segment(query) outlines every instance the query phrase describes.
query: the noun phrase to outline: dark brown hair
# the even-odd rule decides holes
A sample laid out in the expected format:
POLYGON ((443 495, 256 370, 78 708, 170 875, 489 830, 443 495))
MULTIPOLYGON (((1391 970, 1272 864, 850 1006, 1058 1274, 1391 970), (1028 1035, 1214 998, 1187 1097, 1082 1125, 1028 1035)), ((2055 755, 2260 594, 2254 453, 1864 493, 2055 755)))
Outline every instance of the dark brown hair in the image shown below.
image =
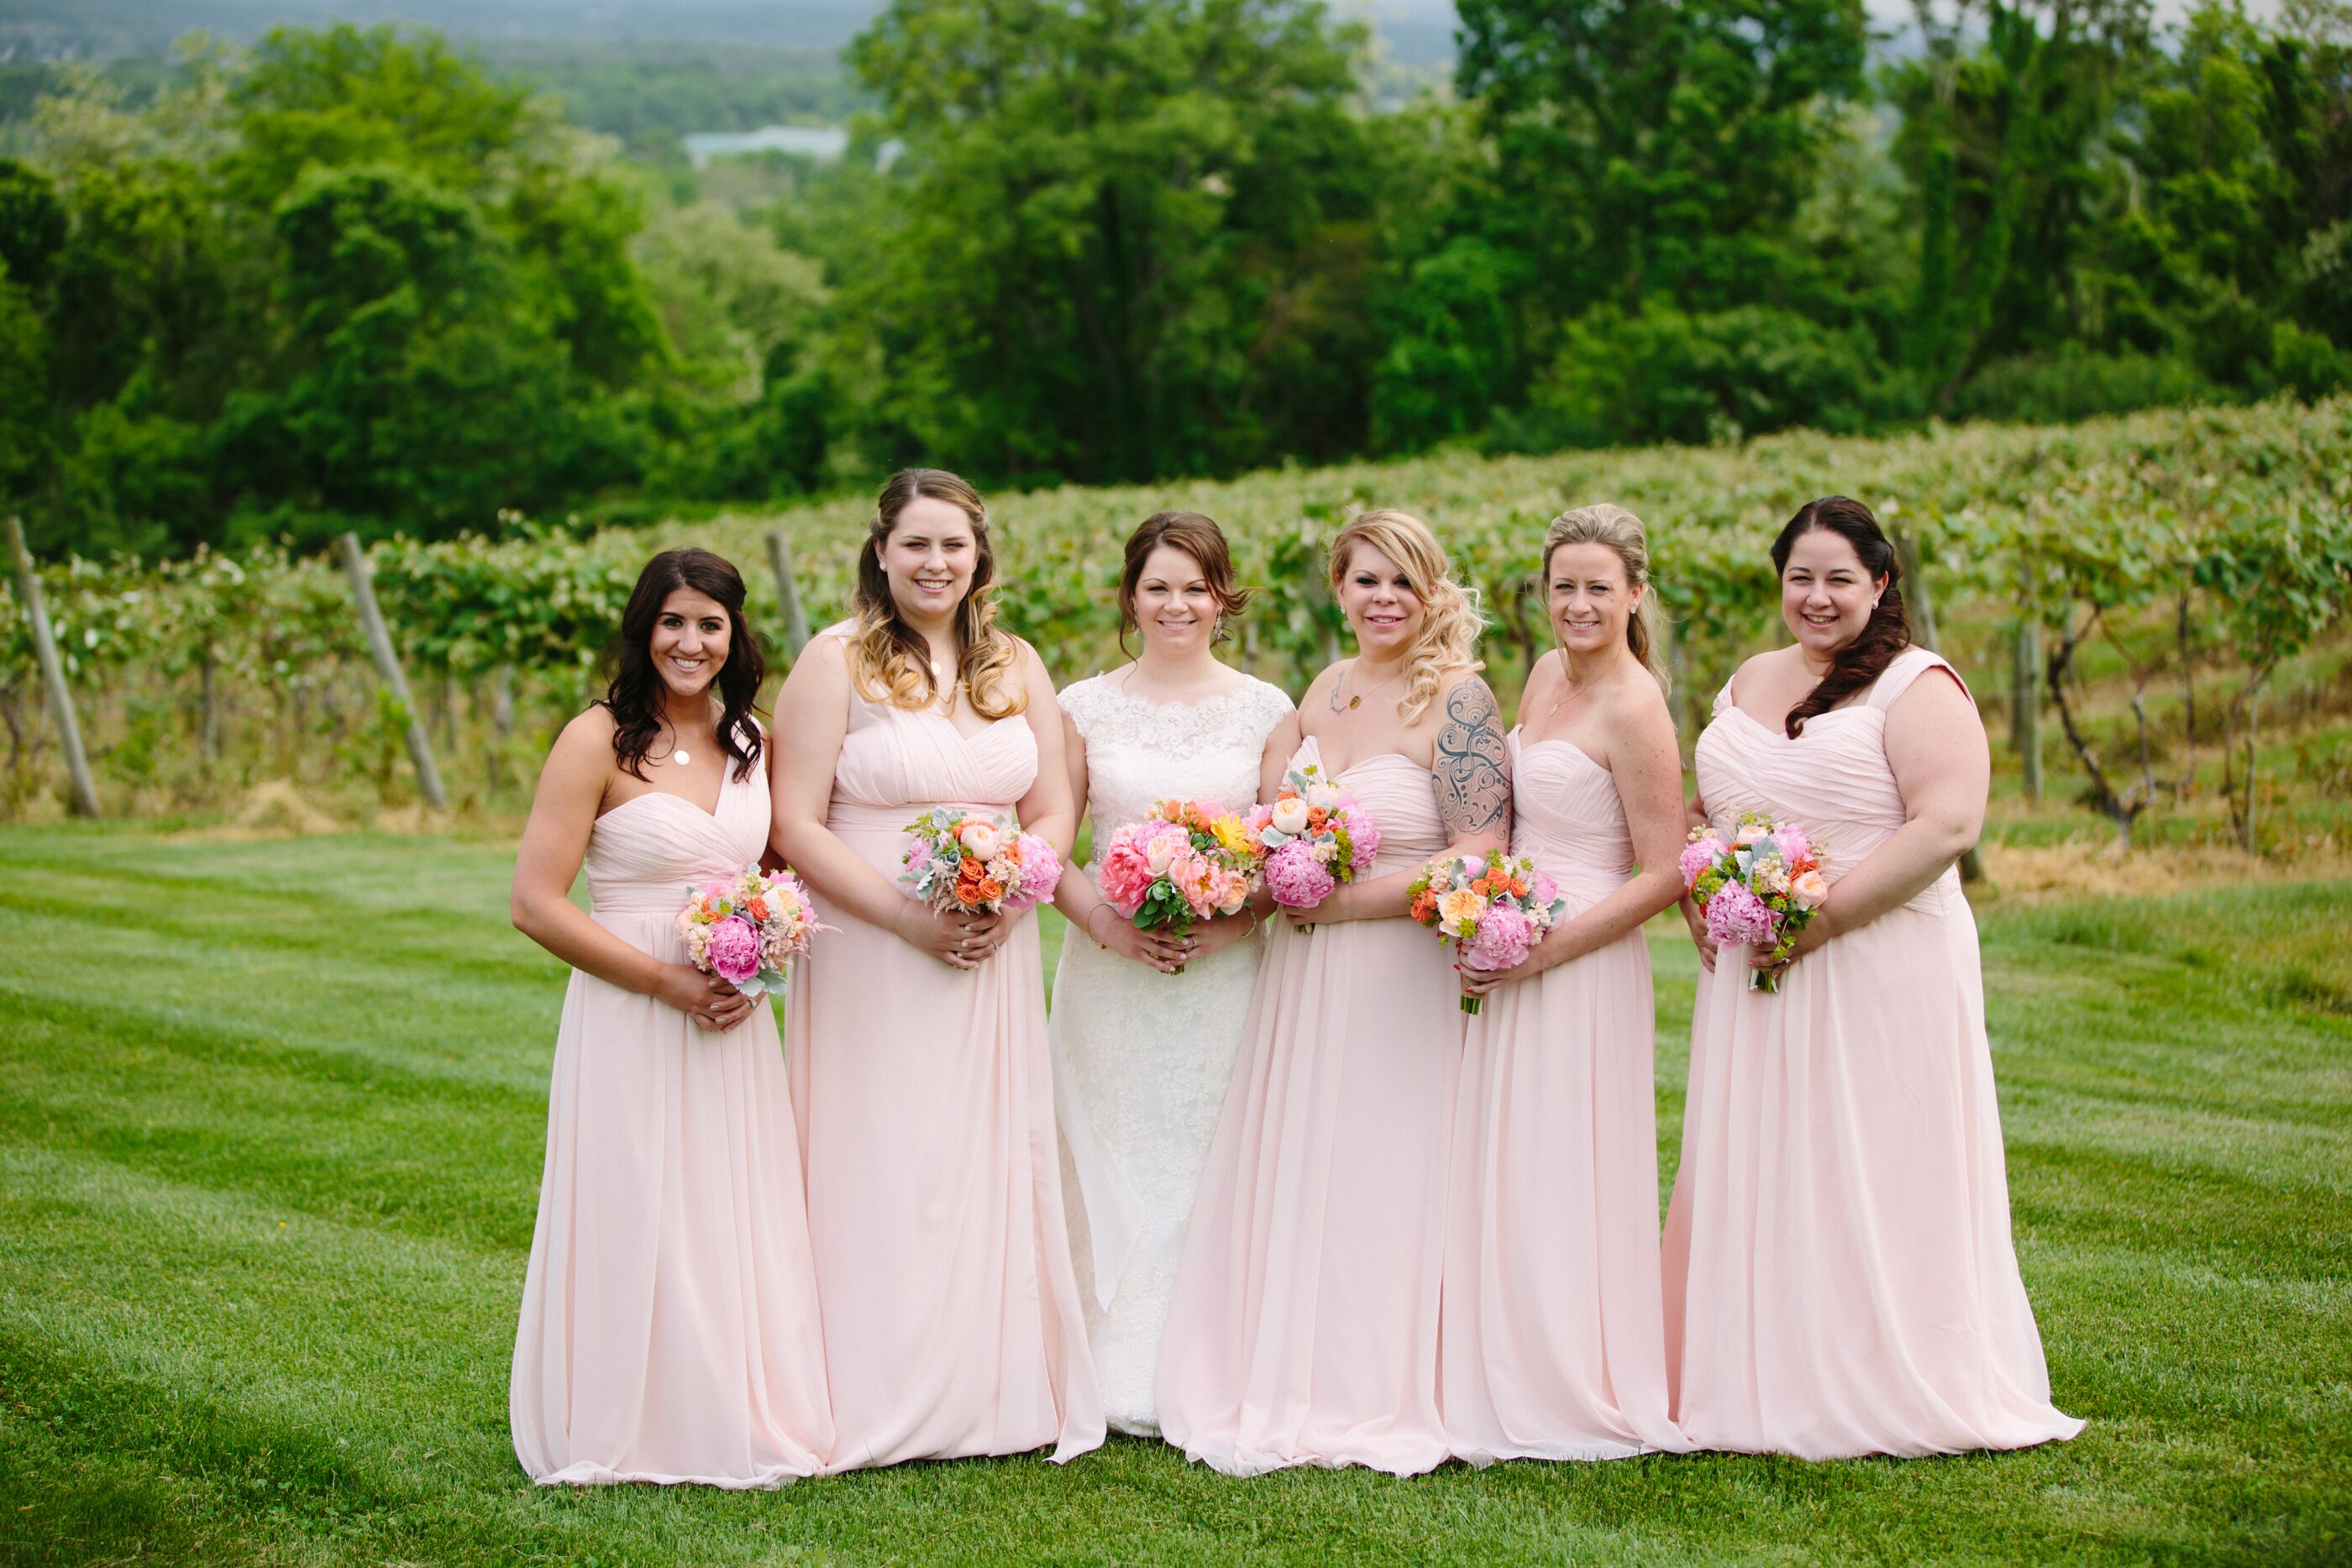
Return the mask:
POLYGON ((757 634, 744 616, 746 588, 738 570, 723 558, 702 549, 688 548, 657 553, 645 567, 624 609, 620 627, 606 657, 612 674, 602 704, 616 720, 613 743, 617 763, 625 770, 643 780, 643 764, 662 720, 663 684, 653 664, 649 642, 667 597, 685 589, 703 594, 721 605, 729 620, 729 649, 712 681, 723 704, 716 735, 722 752, 734 759, 736 779, 745 779, 761 754, 760 732, 749 717, 767 668, 757 634))
POLYGON ((1885 581, 1876 606, 1860 633, 1836 652, 1830 671, 1787 716, 1784 727, 1790 739, 1801 736, 1806 721, 1873 684, 1898 653, 1910 645, 1911 638, 1899 587, 1900 568, 1895 549, 1870 509, 1858 500, 1833 495, 1806 504, 1786 523, 1770 548, 1776 576, 1783 572, 1797 539, 1816 528, 1836 533, 1853 547, 1869 578, 1885 581))
MULTIPOLYGON (((1118 600, 1120 615, 1120 647, 1125 653, 1127 632, 1139 629, 1134 613, 1135 599, 1150 554, 1163 544, 1184 552, 1195 561, 1217 605, 1221 621, 1237 617, 1246 606, 1249 591, 1237 584, 1229 546, 1217 522, 1201 513, 1168 509, 1153 515, 1138 527, 1127 542, 1118 600)), ((1221 624, 1213 641, 1222 643, 1226 635, 1221 624)))

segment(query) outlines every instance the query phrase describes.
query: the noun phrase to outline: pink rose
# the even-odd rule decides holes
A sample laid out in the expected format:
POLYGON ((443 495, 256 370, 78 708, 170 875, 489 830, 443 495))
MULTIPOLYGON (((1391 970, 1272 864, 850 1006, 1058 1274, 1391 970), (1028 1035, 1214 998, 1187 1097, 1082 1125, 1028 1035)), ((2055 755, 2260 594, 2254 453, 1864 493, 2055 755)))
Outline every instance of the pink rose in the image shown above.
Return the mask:
POLYGON ((1772 835, 1773 841, 1787 861, 1793 862, 1811 857, 1811 848, 1808 835, 1801 826, 1791 823, 1777 826, 1772 835))
POLYGON ((761 966, 761 942, 753 925, 740 917, 730 916, 712 926, 706 955, 713 974, 739 986, 757 976, 761 966))

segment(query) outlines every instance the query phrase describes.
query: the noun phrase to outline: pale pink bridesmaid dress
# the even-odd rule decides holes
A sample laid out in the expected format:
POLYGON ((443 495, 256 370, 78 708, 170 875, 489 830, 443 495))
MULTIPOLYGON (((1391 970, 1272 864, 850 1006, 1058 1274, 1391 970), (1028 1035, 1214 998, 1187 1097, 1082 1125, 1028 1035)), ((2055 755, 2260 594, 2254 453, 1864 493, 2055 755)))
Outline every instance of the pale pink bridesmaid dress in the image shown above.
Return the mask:
MULTIPOLYGON (((1276 918, 1188 1231, 1159 1362, 1155 1396, 1164 1436, 1190 1457, 1236 1476, 1301 1465, 1361 1465, 1403 1476, 1433 1469, 1448 1456, 1437 1404, 1440 1284, 1447 1157, 1465 1020, 1448 950, 1400 912, 1399 918, 1326 924, 1305 935, 1276 918)), ((1398 754, 1363 758, 1338 779, 1370 810, 1381 834, 1374 876, 1415 864, 1447 847, 1429 769, 1398 754)), ((1320 758, 1312 737, 1294 755, 1294 767, 1320 758)))
MULTIPOLYGON (((1688 1448, 1669 1418, 1659 1279, 1659 1202, 1654 1094, 1654 1015, 1648 949, 1640 932, 1493 993, 1468 1024, 1454 1138, 1443 1301, 1441 1405, 1454 1455, 1477 1465, 1509 1458, 1600 1459, 1688 1448)), ((1636 867, 1631 836, 1612 773, 1565 739, 1527 743, 1513 730, 1513 848, 1556 880, 1571 919, 1627 881, 1636 867)))
MULTIPOLYGON (((958 970, 818 898, 827 932, 796 967, 786 1030, 837 1437, 826 1468, 846 1469, 921 1458, 1022 1453, 1052 1444, 1056 1461, 1100 1446, 1106 1432, 1069 1249, 1061 1188, 1036 915, 1023 915, 1013 936, 975 971, 958 970)), ((976 807, 1008 819, 1034 779, 1040 758, 1028 722, 1016 715, 966 737, 944 714, 877 705, 854 694, 827 819, 831 831, 887 879, 899 874, 908 823, 936 805, 976 807)))
MULTIPOLYGON (((772 1005, 761 1005, 731 1031, 706 1031, 670 1006, 574 971, 566 996, 553 1064, 547 1153, 509 1384, 514 1449, 526 1471, 541 1483, 651 1482, 764 1488, 816 1472, 832 1444, 822 1342, 790 1097, 772 1005)), ((764 759, 739 780, 730 764, 714 814, 678 796, 651 792, 623 802, 594 822, 585 859, 594 920, 639 948, 670 963, 686 961, 675 922, 691 884, 737 873, 760 859, 772 824, 764 759)))
MULTIPOLYGON (((1907 904, 1830 941, 1787 969, 1778 996, 1748 990, 1745 949, 1727 949, 1698 988, 1681 1162, 1664 1241, 1667 1335, 1678 1426, 1699 1448, 1826 1458, 2013 1448, 2074 1437, 2084 1425, 2053 1407, 2041 1343, 2013 1253, 2000 1123, 1985 1025, 1977 928, 1953 870, 1907 904)), ((1861 702, 1813 717, 1795 741, 1738 708, 1727 685, 1696 751, 1701 795, 1718 826, 1752 808, 1795 819, 1825 854, 1832 882, 1853 870, 1905 822, 1905 807, 1883 750, 1886 710, 1916 678, 1949 664, 1916 647, 1899 654, 1861 702)))

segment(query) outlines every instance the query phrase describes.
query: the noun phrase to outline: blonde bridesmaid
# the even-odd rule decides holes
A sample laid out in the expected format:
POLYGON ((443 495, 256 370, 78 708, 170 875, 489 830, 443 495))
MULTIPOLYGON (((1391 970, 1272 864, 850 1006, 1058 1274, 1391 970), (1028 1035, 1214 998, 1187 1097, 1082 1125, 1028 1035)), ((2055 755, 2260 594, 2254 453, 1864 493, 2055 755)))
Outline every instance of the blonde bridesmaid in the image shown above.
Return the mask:
POLYGON ((2042 1346, 2014 1255, 1975 925, 1954 865, 1983 823, 1989 749, 1972 699, 1948 663, 1910 643, 1893 549, 1867 507, 1833 496, 1805 506, 1771 548, 1791 645, 1748 660, 1722 691, 1696 749, 1700 813, 1721 828, 1749 809, 1794 819, 1825 858, 1830 891, 1771 995, 1748 988, 1751 970, 1777 967, 1767 953, 1716 949, 1687 906, 1706 968, 1696 1004, 1682 1155, 1664 1239, 1665 1313, 1676 1422, 1697 1447, 1823 1458, 2011 1448, 2074 1437, 2084 1424, 2053 1406, 2042 1346))
POLYGON ((543 771, 519 854, 511 904, 515 925, 572 967, 555 1051, 543 1177, 509 1382, 510 1431, 521 1467, 539 1483, 689 1482, 729 1488, 768 1487, 816 1471, 833 1439, 795 1132, 773 1010, 688 965, 675 925, 687 885, 735 873, 761 858, 771 816, 764 739, 751 709, 764 671, 757 638, 743 616, 744 585, 731 564, 703 550, 658 554, 643 571, 623 613, 615 671, 604 699, 565 727, 543 771), (583 913, 567 895, 585 859, 593 909, 583 913))
POLYGON ((1034 650, 994 624, 989 519, 978 494, 952 474, 910 468, 886 484, 858 562, 854 619, 812 640, 779 695, 775 840, 835 927, 796 968, 785 1030, 836 1432, 826 1463, 835 1469, 1049 1448, 1058 1461, 1100 1445, 1105 1428, 1064 1226, 1037 925, 1033 913, 982 917, 938 914, 897 885, 908 823, 934 806, 976 807, 1067 847, 1074 823, 1060 712, 1034 650))
POLYGON ((1448 952, 1407 916, 1406 887, 1423 861, 1441 852, 1481 852, 1506 843, 1511 817, 1509 769, 1493 695, 1475 672, 1479 614, 1424 522, 1397 511, 1360 516, 1333 541, 1330 581, 1358 642, 1358 656, 1326 669, 1268 744, 1261 782, 1266 800, 1287 767, 1316 763, 1369 809, 1381 833, 1376 862, 1311 911, 1312 932, 1285 919, 1275 924, 1189 1229, 1157 1374, 1157 1404, 1165 1436, 1191 1457, 1233 1475, 1300 1465, 1360 1465, 1403 1476, 1434 1468, 1449 1452, 1438 1406, 1439 1314, 1446 1175, 1465 1019, 1448 952))
POLYGON ((1465 976, 1464 990, 1490 998, 1469 1025, 1454 1145, 1443 1304, 1443 1409, 1454 1455, 1477 1464, 1509 1458, 1600 1459, 1686 1448, 1669 1418, 1660 1291, 1652 977, 1643 923, 1676 902, 1685 819, 1678 747, 1655 643, 1645 532, 1631 511, 1607 504, 1564 513, 1548 529, 1542 575, 1558 649, 1535 665, 1511 736, 1514 853, 1531 857, 1569 902, 1564 918, 1515 969, 1465 976))

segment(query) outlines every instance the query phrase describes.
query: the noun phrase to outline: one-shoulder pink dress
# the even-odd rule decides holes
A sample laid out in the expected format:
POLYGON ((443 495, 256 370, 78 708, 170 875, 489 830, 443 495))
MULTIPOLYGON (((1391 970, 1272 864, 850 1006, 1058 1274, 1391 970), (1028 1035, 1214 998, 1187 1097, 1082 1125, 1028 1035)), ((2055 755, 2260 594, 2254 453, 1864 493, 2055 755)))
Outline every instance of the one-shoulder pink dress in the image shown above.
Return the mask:
MULTIPOLYGON (((729 1488, 767 1487, 815 1472, 833 1444, 816 1296, 786 1073, 772 1005, 762 1004, 731 1031, 708 1031, 668 1005, 574 970, 566 994, 554 1058, 542 1183, 511 1371, 509 1402, 513 1446, 524 1469, 541 1483, 689 1482, 729 1488)), ((687 961, 676 922, 691 885, 739 873, 760 859, 772 826, 764 758, 740 780, 730 767, 713 813, 679 796, 651 792, 622 802, 593 823, 585 861, 595 921, 666 963, 687 961)))
MULTIPOLYGON (((1448 949, 1400 913, 1397 918, 1325 924, 1304 935, 1276 920, 1191 1222, 1156 1375, 1156 1399, 1164 1436, 1191 1458, 1237 1476, 1302 1465, 1360 1465, 1404 1476, 1434 1468, 1448 1453, 1437 1404, 1440 1283, 1446 1167, 1464 1022, 1448 949)), ((1337 780, 1363 802, 1381 833, 1374 876, 1416 864, 1447 847, 1429 769, 1398 754, 1362 759, 1337 780)), ((1292 759, 1297 767, 1320 757, 1311 736, 1292 759)))
MULTIPOLYGON (((815 895, 827 931, 795 967, 785 1041, 803 1155, 836 1436, 826 1468, 840 1470, 923 1458, 1021 1453, 1051 1445, 1058 1461, 1099 1446, 1106 1433, 1070 1253, 1061 1190, 1040 950, 1034 914, 978 970, 958 970, 815 895)), ((910 712, 854 695, 827 817, 830 831, 888 880, 900 873, 908 824, 935 806, 975 807, 1009 820, 1035 777, 1040 756, 1026 719, 1008 716, 967 737, 938 711, 910 712)))
MULTIPOLYGON (((1745 949, 1727 949, 1698 988, 1681 1161, 1664 1236, 1665 1314, 1676 1423, 1698 1448, 1826 1458, 2014 1448, 2074 1437, 2084 1424, 2053 1407, 2041 1342, 2013 1252, 2001 1134, 1985 1023, 1977 927, 1953 870, 1904 905, 1829 941, 1786 970, 1779 995, 1748 990, 1745 949)), ((1883 747, 1887 708, 1921 675, 1950 665, 1916 647, 1898 655, 1862 702, 1812 717, 1794 741, 1737 707, 1727 685, 1696 750, 1701 796, 1718 827, 1750 809, 1790 818, 1806 828, 1834 883, 1903 826, 1906 811, 1883 747)))
MULTIPOLYGON (((1454 1139, 1443 1306, 1443 1411, 1454 1455, 1477 1464, 1509 1458, 1600 1459, 1687 1447, 1669 1418, 1659 1281, 1659 1202, 1654 1092, 1654 1020, 1651 963, 1638 929, 1608 946, 1492 993, 1468 1026, 1454 1139)), ((1572 919, 1623 883, 1635 871, 1633 840, 1612 773, 1567 740, 1526 741, 1513 730, 1513 850, 1555 879, 1572 919)))

